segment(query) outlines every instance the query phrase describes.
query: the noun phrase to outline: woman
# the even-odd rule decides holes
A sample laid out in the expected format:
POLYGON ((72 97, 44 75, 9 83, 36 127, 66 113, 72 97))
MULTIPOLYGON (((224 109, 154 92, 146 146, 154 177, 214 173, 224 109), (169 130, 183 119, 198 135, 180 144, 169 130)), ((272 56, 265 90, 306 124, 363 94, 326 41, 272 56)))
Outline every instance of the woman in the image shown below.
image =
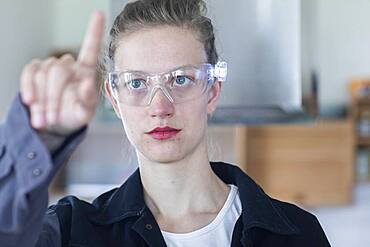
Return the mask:
POLYGON ((47 210, 47 185, 61 164, 70 154, 82 138, 95 110, 98 100, 98 91, 95 85, 95 73, 103 30, 104 18, 101 13, 95 13, 92 18, 79 56, 76 62, 68 55, 58 59, 35 60, 25 67, 21 80, 21 97, 15 101, 1 130, 0 174, 2 203, 0 213, 0 239, 3 246, 330 246, 316 217, 293 205, 269 198, 252 180, 237 167, 220 162, 210 162, 207 153, 206 133, 207 129, 207 116, 215 110, 223 81, 226 75, 226 63, 218 61, 211 21, 204 16, 205 4, 200 0, 143 0, 129 3, 115 21, 111 30, 107 61, 108 73, 104 86, 106 93, 125 129, 127 136, 137 153, 139 168, 120 188, 102 194, 91 204, 72 197, 65 197, 47 210), (13 129, 17 124, 19 131, 15 135, 13 129), (28 116, 32 126, 28 125, 28 116))

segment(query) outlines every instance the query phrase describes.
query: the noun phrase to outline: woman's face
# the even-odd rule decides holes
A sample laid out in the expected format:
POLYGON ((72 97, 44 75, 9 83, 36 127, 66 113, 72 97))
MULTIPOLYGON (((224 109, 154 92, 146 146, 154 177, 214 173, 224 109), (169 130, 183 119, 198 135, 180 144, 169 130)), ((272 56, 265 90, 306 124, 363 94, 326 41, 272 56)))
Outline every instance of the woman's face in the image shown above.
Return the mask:
MULTIPOLYGON (((135 106, 119 104, 111 97, 110 98, 117 114, 121 119, 128 138, 135 148, 140 159, 146 159, 152 162, 168 163, 180 160, 192 154, 202 145, 206 145, 207 113, 212 113, 215 109, 220 90, 220 85, 218 81, 211 89, 198 98, 182 103, 172 104, 161 90, 157 90, 149 106, 135 106), (167 126, 182 130, 174 136, 165 140, 157 140, 147 133, 155 128, 167 126)), ((197 40, 197 35, 194 31, 178 27, 161 26, 153 28, 142 29, 132 33, 121 35, 115 54, 115 69, 119 71, 130 70, 141 71, 149 73, 161 73, 184 65, 206 63, 207 59, 203 44, 197 40)), ((106 85, 107 93, 111 95, 109 89, 106 85)))

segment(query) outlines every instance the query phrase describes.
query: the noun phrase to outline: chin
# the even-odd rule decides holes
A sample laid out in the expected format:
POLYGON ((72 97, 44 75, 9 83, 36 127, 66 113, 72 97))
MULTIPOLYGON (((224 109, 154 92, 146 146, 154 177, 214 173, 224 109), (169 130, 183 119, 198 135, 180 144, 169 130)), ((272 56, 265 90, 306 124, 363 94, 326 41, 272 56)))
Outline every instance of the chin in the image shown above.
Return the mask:
POLYGON ((165 150, 153 150, 153 149, 148 152, 144 153, 145 157, 153 162, 162 163, 171 163, 175 162, 184 158, 184 154, 183 154, 179 152, 181 150, 169 150, 171 149, 165 150))
POLYGON ((153 162, 163 164, 171 164, 179 160, 180 159, 176 159, 172 157, 164 157, 156 158, 158 157, 153 157, 153 159, 149 159, 153 162))
POLYGON ((194 138, 191 143, 186 143, 182 141, 182 138, 176 138, 176 139, 165 141, 160 141, 146 140, 137 146, 141 156, 148 160, 152 162, 161 163, 171 163, 176 162, 185 158, 195 151, 199 144, 198 142, 194 142, 194 138))
POLYGON ((175 155, 167 155, 149 154, 140 154, 145 157, 145 159, 153 163, 169 164, 172 163, 176 162, 182 159, 182 157, 177 154, 175 155))

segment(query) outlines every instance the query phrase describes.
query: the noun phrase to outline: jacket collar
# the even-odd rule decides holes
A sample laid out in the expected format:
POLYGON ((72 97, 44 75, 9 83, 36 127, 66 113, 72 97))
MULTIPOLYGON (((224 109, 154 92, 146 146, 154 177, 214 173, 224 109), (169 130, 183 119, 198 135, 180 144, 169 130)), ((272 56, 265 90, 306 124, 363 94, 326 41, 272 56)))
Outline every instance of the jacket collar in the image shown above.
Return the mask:
POLYGON ((120 221, 128 217, 136 216, 140 216, 147 208, 144 200, 143 193, 143 189, 141 181, 139 167, 126 181, 121 187, 112 190, 105 193, 101 195, 93 201, 93 205, 97 208, 97 212, 90 217, 94 222, 102 224, 109 224, 120 221))
POLYGON ((227 184, 232 184, 237 185, 242 206, 243 228, 243 232, 255 227, 261 228, 280 234, 295 234, 299 232, 298 228, 291 222, 285 214, 273 201, 249 176, 242 171, 239 167, 221 162, 211 162, 211 166, 216 175, 227 184))
MULTIPOLYGON (((267 196, 259 186, 247 175, 242 171, 239 167, 221 162, 210 162, 212 168, 216 175, 227 184, 233 184, 238 187, 240 199, 242 205, 243 233, 254 227, 261 228, 280 234, 295 234, 299 232, 298 228, 291 222, 280 208, 274 204, 271 198, 267 196)), ((141 181, 139 168, 126 180, 126 182, 119 188, 99 196, 92 204, 98 209, 98 213, 91 216, 92 220, 100 224, 109 224, 120 221, 128 217, 140 216, 149 211, 145 204, 143 196, 143 189, 141 181)))

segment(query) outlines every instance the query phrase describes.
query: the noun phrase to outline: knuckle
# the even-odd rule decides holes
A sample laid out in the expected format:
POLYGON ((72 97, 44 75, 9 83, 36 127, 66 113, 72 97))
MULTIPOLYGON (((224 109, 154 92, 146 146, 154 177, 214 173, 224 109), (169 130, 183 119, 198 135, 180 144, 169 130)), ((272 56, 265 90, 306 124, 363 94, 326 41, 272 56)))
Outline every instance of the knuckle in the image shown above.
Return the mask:
POLYGON ((37 86, 38 85, 44 84, 44 83, 46 76, 46 72, 43 70, 42 69, 38 70, 35 74, 35 78, 34 76, 35 79, 34 82, 37 86))
POLYGON ((23 72, 23 74, 27 74, 34 73, 38 68, 38 63, 32 62, 28 64, 23 68, 22 74, 23 72))
POLYGON ((41 62, 42 60, 38 58, 35 58, 31 60, 30 63, 31 64, 36 64, 41 62))
POLYGON ((75 59, 73 55, 69 53, 65 54, 60 58, 60 61, 69 60, 74 61, 75 59))
POLYGON ((58 87, 62 87, 60 86, 63 85, 67 83, 67 81, 71 74, 72 73, 70 69, 67 67, 63 65, 59 64, 56 64, 50 68, 49 73, 49 79, 54 81, 52 83, 56 85, 58 85, 58 87))
POLYGON ((43 62, 39 68, 37 72, 37 75, 40 71, 42 73, 46 73, 48 69, 47 63, 45 62, 43 62))
POLYGON ((51 104, 55 104, 55 101, 60 98, 61 98, 61 97, 63 93, 63 91, 61 87, 56 87, 52 86, 54 87, 48 87, 48 92, 47 90, 46 96, 48 100, 48 102, 51 102, 51 104))
POLYGON ((43 79, 44 78, 46 73, 45 69, 40 69, 36 71, 35 74, 35 78, 38 79, 43 79))
POLYGON ((50 69, 50 74, 57 76, 60 76, 66 73, 67 73, 66 68, 59 64, 57 64, 53 65, 50 69))
POLYGON ((32 69, 36 69, 42 64, 42 60, 41 60, 37 58, 38 59, 33 59, 28 63, 26 67, 32 69))
POLYGON ((34 81, 35 81, 35 77, 36 73, 38 73, 40 67, 41 61, 40 59, 33 59, 31 62, 24 66, 24 67, 21 74, 21 92, 32 90, 34 81))
POLYGON ((46 110, 49 112, 54 111, 54 112, 58 110, 58 108, 57 101, 56 103, 54 99, 53 101, 52 101, 49 103, 48 104, 46 107, 46 110))
POLYGON ((45 60, 45 63, 51 63, 57 61, 57 58, 53 56, 49 57, 45 60))
POLYGON ((57 60, 55 57, 50 57, 48 58, 44 61, 42 63, 40 67, 40 69, 44 71, 48 71, 50 67, 54 65, 57 60))

